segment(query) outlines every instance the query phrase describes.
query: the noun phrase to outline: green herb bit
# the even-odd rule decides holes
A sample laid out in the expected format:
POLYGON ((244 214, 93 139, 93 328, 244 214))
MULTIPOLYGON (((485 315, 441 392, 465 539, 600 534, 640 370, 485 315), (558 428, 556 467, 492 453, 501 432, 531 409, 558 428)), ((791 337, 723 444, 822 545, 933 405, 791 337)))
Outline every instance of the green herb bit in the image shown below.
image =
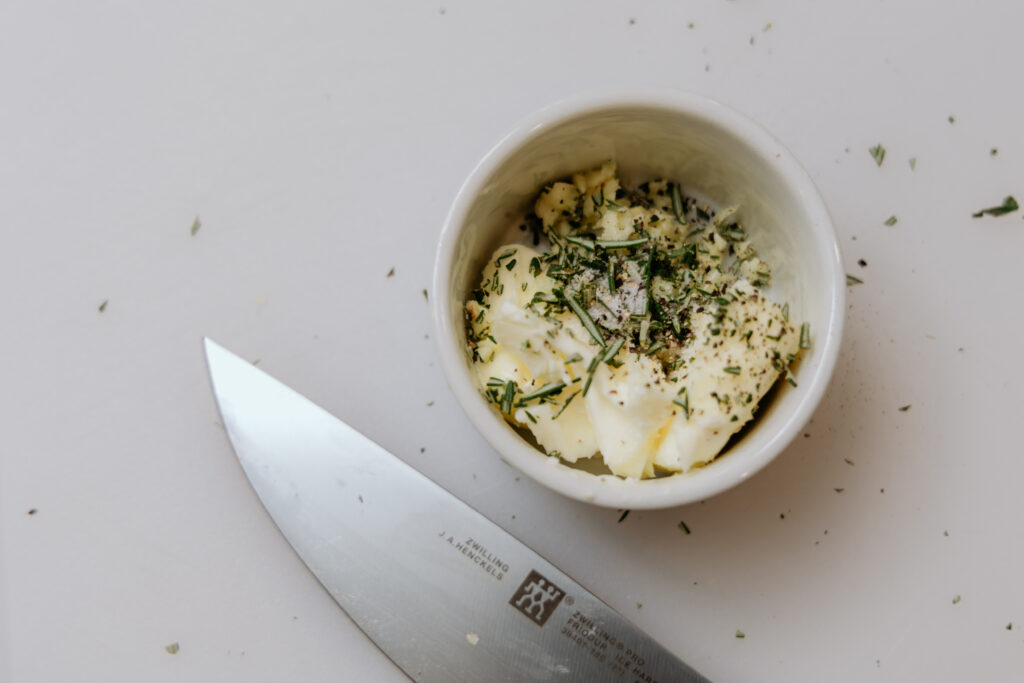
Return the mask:
POLYGON ((789 319, 789 314, 790 308, 788 302, 783 306, 782 310, 782 314, 785 320, 788 321, 789 319))
POLYGON ((496 377, 492 377, 487 380, 486 387, 499 387, 497 388, 505 387, 506 381, 496 377))
POLYGON ((800 349, 810 349, 810 326, 808 322, 804 322, 801 326, 800 332, 799 345, 800 349))
POLYGON ((972 217, 977 218, 984 215, 988 215, 996 217, 1013 212, 1019 209, 1019 205, 1013 196, 1007 196, 1003 201, 1002 205, 984 209, 972 214, 972 217))
POLYGON ((559 458, 561 457, 561 454, 559 450, 553 450, 547 453, 550 457, 559 458))
POLYGON ((662 349, 666 347, 665 341, 659 340, 649 346, 644 352, 645 355, 650 356, 662 349))
POLYGON ((671 202, 673 212, 677 221, 686 226, 684 202, 678 183, 671 183, 671 202))
POLYGON ((517 262, 517 260, 515 259, 511 259, 505 266, 506 270, 511 271, 515 266, 517 262))
POLYGON ((500 405, 501 413, 510 414, 516 389, 516 383, 510 380, 506 383, 503 396, 502 397, 500 405))
POLYGON ((908 163, 912 171, 916 169, 917 159, 916 157, 912 157, 908 159, 908 163))
POLYGON ((603 187, 601 187, 599 195, 592 196, 591 199, 594 204, 594 210, 597 211, 605 203, 604 196, 603 187))
POLYGON ((898 221, 897 217, 894 215, 892 215, 883 223, 887 226, 894 226, 898 221))
POLYGON ((536 418, 528 411, 523 410, 526 416, 532 423, 536 424, 537 422, 536 418))
POLYGON ((627 509, 622 512, 622 513, 618 520, 618 524, 625 520, 631 510, 627 509))
POLYGON ((848 274, 846 274, 846 282, 847 286, 852 286, 862 284, 863 280, 860 279, 855 276, 848 274))
POLYGON ((711 216, 707 209, 706 205, 705 207, 696 207, 695 210, 697 217, 706 222, 711 220, 711 216))
POLYGON ((582 356, 578 353, 574 353, 565 360, 565 364, 568 365, 572 363, 577 362, 582 360, 582 356))
POLYGON ((869 151, 872 157, 875 161, 878 166, 882 165, 885 155, 886 151, 884 147, 880 143, 875 146, 870 148, 869 151))
POLYGON ((609 261, 608 278, 608 285, 610 293, 616 291, 616 280, 615 276, 616 272, 616 261, 609 261))
POLYGON ((575 236, 568 236, 564 239, 568 242, 584 248, 590 251, 595 251, 595 244, 593 240, 588 239, 575 236))
POLYGON ((529 270, 530 274, 536 277, 540 274, 541 268, 540 261, 538 257, 533 257, 530 262, 529 266, 529 270))
POLYGON ((563 294, 564 301, 580 320, 584 327, 592 337, 602 348, 606 347, 606 342, 600 331, 589 314, 575 298, 571 295, 566 296, 563 294))
POLYGON ((498 256, 495 263, 499 267, 503 261, 513 256, 517 253, 517 248, 510 248, 498 256))
POLYGON ((199 216, 197 215, 191 225, 190 231, 190 235, 193 236, 200 230, 202 224, 199 216))
POLYGON ((640 238, 625 240, 596 240, 596 246, 606 250, 621 249, 628 249, 646 244, 650 240, 646 237, 640 238))
POLYGON ((745 638, 745 633, 740 630, 736 630, 735 636, 737 639, 741 639, 745 638))
POLYGON ((796 381, 794 377, 791 372, 787 368, 786 375, 786 380, 790 385, 794 387, 794 388, 798 386, 796 381))
POLYGON ((673 403, 677 405, 683 409, 685 418, 688 420, 690 416, 690 408, 688 398, 688 393, 685 386, 680 389, 677 396, 681 395, 683 399, 675 398, 673 399, 673 403))
POLYGON ((529 401, 550 395, 556 394, 564 389, 566 385, 563 381, 557 381, 546 384, 540 388, 528 394, 522 396, 516 405, 520 407, 524 405, 529 401))
POLYGON ((681 520, 678 525, 678 527, 688 535, 692 533, 691 532, 690 528, 686 525, 685 521, 681 520))
POLYGON ((620 205, 616 202, 610 199, 606 199, 604 203, 607 207, 617 211, 624 210, 624 207, 620 205))
POLYGON ((738 366, 727 366, 723 368, 723 371, 730 374, 737 375, 741 374, 741 368, 738 366))
POLYGON ((610 364, 624 344, 625 342, 625 338, 619 338, 616 342, 607 348, 600 361, 610 364))
POLYGON ((571 402, 581 391, 577 390, 567 398, 560 408, 551 419, 555 420, 564 412, 571 402))

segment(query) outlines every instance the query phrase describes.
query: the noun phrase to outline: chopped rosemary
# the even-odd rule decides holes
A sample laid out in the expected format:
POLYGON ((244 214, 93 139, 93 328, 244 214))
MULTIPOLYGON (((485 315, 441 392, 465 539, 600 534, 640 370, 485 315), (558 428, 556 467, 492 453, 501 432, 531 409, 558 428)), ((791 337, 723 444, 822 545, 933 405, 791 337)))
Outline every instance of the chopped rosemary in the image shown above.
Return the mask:
POLYGON ((606 341, 587 311, 575 299, 572 295, 563 295, 563 299, 580 320, 584 327, 590 334, 595 341, 603 348, 606 346, 606 341))
POLYGON ((671 199, 672 209, 675 216, 676 220, 685 225, 686 224, 685 215, 685 210, 680 188, 678 183, 671 183, 671 199))
POLYGON ((887 226, 893 226, 898 222, 898 218, 894 215, 892 215, 883 223, 887 226))
POLYGON ((568 236, 564 239, 570 243, 580 246, 589 251, 595 251, 595 244, 594 240, 573 236, 568 236))
POLYGON ((625 342, 625 338, 620 337, 615 343, 608 347, 604 354, 602 356, 601 361, 605 363, 611 363, 625 342))
POLYGON ((519 408, 529 401, 546 396, 558 393, 567 385, 561 381, 556 381, 544 385, 538 389, 528 394, 522 396, 516 404, 519 408))
POLYGON ((741 368, 737 366, 727 366, 723 368, 723 371, 730 374, 737 375, 741 374, 741 368))
POLYGON ((606 250, 619 249, 628 249, 646 244, 649 240, 648 238, 644 237, 642 238, 623 240, 596 240, 596 245, 601 248, 606 250))
POLYGON ((627 509, 622 512, 622 513, 618 520, 618 523, 620 523, 624 520, 625 520, 631 510, 627 509))
POLYGON ((505 385, 504 393, 501 400, 500 405, 501 413, 510 414, 516 389, 516 383, 510 380, 505 385))
POLYGON ((857 277, 846 273, 846 282, 847 286, 852 286, 862 284, 864 280, 862 280, 857 277))
POLYGON ((553 415, 551 419, 556 420, 564 412, 576 395, 582 392, 578 390, 567 398, 558 411, 553 415))
POLYGON ((801 326, 800 332, 799 345, 800 349, 810 349, 810 326, 808 322, 804 322, 801 326))
POLYGON ((872 157, 875 161, 878 166, 881 166, 885 157, 886 151, 884 147, 880 143, 875 146, 870 148, 869 151, 872 157))
POLYGON ((679 528, 684 531, 687 535, 691 534, 691 530, 685 522, 681 520, 678 525, 679 528))
POLYGON ((1019 205, 1013 196, 1006 196, 1001 205, 987 208, 981 210, 972 214, 972 217, 976 218, 988 215, 995 217, 1001 216, 1019 210, 1019 205))
POLYGON ((688 420, 690 416, 690 409, 688 397, 688 393, 685 386, 678 391, 677 398, 673 398, 673 403, 683 409, 685 418, 688 420), (679 399, 678 396, 682 396, 682 399, 679 399))
POLYGON ((649 356, 662 349, 667 347, 664 341, 658 340, 649 346, 644 352, 645 355, 649 356))

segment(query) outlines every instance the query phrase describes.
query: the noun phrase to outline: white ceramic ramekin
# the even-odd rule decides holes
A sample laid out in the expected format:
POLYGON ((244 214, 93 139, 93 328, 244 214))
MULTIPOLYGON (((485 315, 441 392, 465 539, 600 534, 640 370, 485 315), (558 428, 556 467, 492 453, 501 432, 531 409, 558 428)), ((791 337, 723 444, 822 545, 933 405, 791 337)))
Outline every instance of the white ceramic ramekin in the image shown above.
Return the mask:
POLYGON ((777 139, 755 122, 722 105, 697 95, 663 89, 578 95, 549 106, 520 123, 478 163, 455 198, 440 237, 433 280, 434 333, 442 366, 452 390, 472 423, 505 460, 539 482, 564 495, 601 506, 637 509, 670 507, 707 498, 747 479, 779 454, 807 422, 824 393, 838 356, 843 323, 845 279, 832 222, 822 199, 807 173, 777 139), (718 459, 688 473, 647 480, 633 480, 587 473, 546 456, 518 434, 484 398, 471 372, 465 332, 464 305, 479 281, 484 262, 496 247, 514 237, 514 220, 527 209, 542 184, 600 164, 615 158, 624 180, 663 178, 679 181, 722 206, 741 205, 745 228, 759 253, 773 268, 772 299, 789 303, 791 320, 810 323, 812 344, 796 368, 797 388, 783 387, 759 413, 752 427, 718 459))

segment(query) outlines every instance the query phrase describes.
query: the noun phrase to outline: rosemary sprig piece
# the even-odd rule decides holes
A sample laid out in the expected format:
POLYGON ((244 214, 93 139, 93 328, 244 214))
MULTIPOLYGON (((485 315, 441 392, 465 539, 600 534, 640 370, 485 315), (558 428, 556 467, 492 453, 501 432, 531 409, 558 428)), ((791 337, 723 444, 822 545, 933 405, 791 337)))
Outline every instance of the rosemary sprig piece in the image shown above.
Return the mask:
POLYGON ((595 323, 589 314, 575 298, 573 295, 565 295, 563 292, 562 297, 568 306, 579 319, 585 328, 596 342, 603 348, 606 347, 606 341, 595 323))
POLYGON ((531 400, 558 393, 567 385, 561 381, 556 381, 544 385, 538 389, 528 394, 522 396, 516 404, 517 407, 521 407, 531 400))

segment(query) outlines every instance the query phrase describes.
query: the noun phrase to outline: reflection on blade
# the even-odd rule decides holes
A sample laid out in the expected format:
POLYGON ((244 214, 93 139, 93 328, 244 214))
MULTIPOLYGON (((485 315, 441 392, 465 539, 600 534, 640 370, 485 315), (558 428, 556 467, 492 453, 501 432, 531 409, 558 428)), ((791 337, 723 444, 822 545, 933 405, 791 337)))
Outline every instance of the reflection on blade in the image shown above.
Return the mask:
POLYGON ((459 500, 316 405, 208 339, 205 343, 212 383, 229 438, 255 491, 285 537, 333 598, 397 665, 417 681, 699 681, 706 680, 558 569, 459 500))

